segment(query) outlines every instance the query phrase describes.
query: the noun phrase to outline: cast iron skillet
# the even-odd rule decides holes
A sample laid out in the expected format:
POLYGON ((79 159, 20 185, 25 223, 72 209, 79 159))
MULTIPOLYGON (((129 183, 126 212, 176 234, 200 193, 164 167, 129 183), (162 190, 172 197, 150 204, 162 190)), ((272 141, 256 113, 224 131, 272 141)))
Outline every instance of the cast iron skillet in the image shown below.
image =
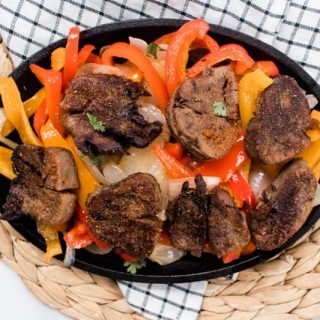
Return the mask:
MULTIPOLYGON (((195 281, 223 276, 248 268, 271 258, 290 246, 301 237, 310 229, 320 216, 320 208, 318 207, 313 210, 305 224, 287 243, 275 250, 268 252, 257 251, 252 254, 232 263, 224 265, 219 259, 212 255, 204 254, 201 259, 188 255, 178 262, 165 266, 160 266, 155 263, 148 261, 147 266, 134 275, 127 273, 121 258, 112 253, 105 256, 94 255, 84 250, 77 250, 75 266, 84 270, 113 278, 143 282, 167 283, 195 281)), ((129 36, 142 38, 147 41, 151 41, 164 34, 174 31, 186 21, 180 20, 153 19, 149 20, 138 20, 121 22, 100 26, 81 33, 81 46, 87 43, 94 44, 97 48, 119 41, 127 41, 129 36)), ((212 26, 210 33, 220 44, 231 43, 237 43, 243 45, 255 60, 266 60, 270 59, 276 62, 282 74, 286 74, 294 77, 302 88, 316 96, 320 102, 320 88, 316 83, 301 67, 277 50, 255 39, 241 33, 218 26, 212 26)), ((35 63, 45 67, 50 67, 50 54, 56 47, 65 46, 66 40, 61 40, 49 46, 35 54, 28 60, 18 67, 12 74, 18 85, 23 100, 27 99, 40 89, 40 85, 29 69, 29 63, 35 63)), ((43 250, 45 249, 45 243, 41 236, 37 233, 34 222, 26 216, 11 223, 14 228, 35 245, 43 250)), ((9 182, 5 177, 0 177, 0 205, 2 206, 9 188, 9 182)), ((17 135, 10 137, 18 141, 17 135)))

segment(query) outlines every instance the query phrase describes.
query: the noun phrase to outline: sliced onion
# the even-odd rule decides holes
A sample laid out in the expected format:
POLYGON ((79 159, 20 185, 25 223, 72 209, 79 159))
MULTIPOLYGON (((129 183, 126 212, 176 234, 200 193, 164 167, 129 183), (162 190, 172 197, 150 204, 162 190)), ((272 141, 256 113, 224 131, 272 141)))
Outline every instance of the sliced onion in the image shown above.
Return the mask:
POLYGON ((150 260, 155 262, 161 265, 166 265, 172 263, 181 259, 186 253, 187 252, 173 247, 171 246, 160 244, 156 244, 156 245, 152 253, 149 257, 150 260))
POLYGON ((320 185, 318 182, 317 184, 317 188, 316 190, 314 199, 313 204, 314 207, 320 205, 320 185))
POLYGON ((129 37, 129 41, 130 45, 131 45, 139 49, 144 53, 146 53, 147 47, 148 47, 148 43, 145 41, 139 38, 131 37, 129 37))
POLYGON ((159 108, 152 104, 144 103, 144 104, 140 106, 138 110, 140 114, 144 117, 145 120, 149 122, 153 122, 158 121, 163 124, 166 124, 166 119, 164 115, 160 110, 159 108))
POLYGON ((110 75, 123 76, 123 72, 118 68, 114 66, 110 66, 93 63, 87 63, 82 66, 82 68, 81 66, 77 72, 77 76, 81 76, 93 74, 105 74, 110 75))
POLYGON ((263 169, 260 165, 256 164, 253 164, 250 171, 249 179, 249 184, 257 199, 260 197, 264 189, 265 189, 269 186, 272 181, 271 177, 263 169))
POLYGON ((113 246, 107 246, 106 248, 102 249, 98 247, 95 243, 92 243, 92 244, 86 247, 85 250, 89 251, 91 253, 101 255, 105 255, 109 253, 113 250, 113 246))
POLYGON ((75 260, 75 249, 71 247, 67 244, 66 245, 66 250, 63 262, 66 266, 72 266, 74 264, 75 260))
POLYGON ((309 106, 310 109, 314 108, 318 103, 318 102, 317 98, 313 95, 311 94, 307 94, 306 96, 309 106))
POLYGON ((11 140, 6 138, 0 137, 0 142, 12 149, 15 149, 18 145, 18 144, 11 140))
MULTIPOLYGON (((189 187, 194 188, 195 184, 194 177, 189 177, 191 178, 175 179, 170 179, 169 182, 168 187, 168 191, 169 201, 173 200, 177 197, 178 197, 181 192, 182 186, 184 182, 188 181, 189 183, 189 187)), ((209 191, 211 190, 221 182, 221 180, 219 177, 209 176, 204 176, 203 178, 206 183, 207 187, 207 190, 209 191)))
POLYGON ((167 44, 161 44, 159 45, 160 49, 159 51, 158 49, 157 56, 157 60, 159 61, 164 60, 166 59, 166 55, 168 46, 167 44))
POLYGON ((127 174, 116 164, 112 161, 107 161, 103 166, 102 172, 103 171, 104 178, 108 181, 108 183, 112 184, 120 181, 127 177, 127 174))

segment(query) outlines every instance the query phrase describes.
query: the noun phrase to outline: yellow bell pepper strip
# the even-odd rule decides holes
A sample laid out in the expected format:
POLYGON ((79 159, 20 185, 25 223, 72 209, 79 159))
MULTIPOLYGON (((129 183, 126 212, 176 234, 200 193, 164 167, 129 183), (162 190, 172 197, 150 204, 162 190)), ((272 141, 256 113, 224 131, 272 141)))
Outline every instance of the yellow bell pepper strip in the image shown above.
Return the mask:
POLYGON ((186 22, 178 31, 176 31, 168 47, 166 55, 166 83, 169 96, 172 96, 175 90, 181 82, 185 80, 186 76, 186 67, 188 59, 188 54, 190 47, 192 43, 195 39, 203 39, 209 29, 209 24, 202 19, 197 19, 186 22))
POLYGON ((249 73, 242 77, 239 83, 239 105, 240 113, 242 124, 243 129, 245 130, 247 125, 249 121, 253 116, 253 114, 256 108, 257 99, 264 90, 272 84, 273 80, 262 72, 260 69, 254 71, 249 73))
POLYGON ((65 61, 63 73, 63 84, 64 88, 66 88, 71 80, 75 77, 78 64, 78 50, 80 34, 80 29, 77 27, 70 28, 66 46, 65 61))
POLYGON ((99 185, 98 181, 93 177, 91 173, 87 168, 78 155, 75 150, 75 145, 73 140, 70 136, 65 139, 60 135, 58 131, 54 127, 49 119, 46 124, 41 128, 41 137, 45 147, 62 147, 67 149, 71 151, 74 157, 77 166, 80 183, 80 187, 77 192, 78 194, 78 202, 81 208, 86 208, 85 204, 88 194, 92 193, 99 185))
POLYGON ((29 121, 22 103, 19 91, 13 79, 11 78, 0 78, 0 93, 2 100, 6 116, 13 125, 16 128, 23 143, 42 146, 42 144, 33 131, 30 125, 29 121))
POLYGON ((59 47, 52 52, 51 57, 51 67, 52 69, 57 71, 61 70, 64 66, 65 65, 65 61, 66 49, 62 47, 59 47))
POLYGON ((40 82, 44 85, 45 89, 46 97, 46 108, 48 111, 49 117, 54 127, 58 130, 61 135, 64 131, 61 125, 60 120, 60 104, 62 84, 62 77, 61 72, 54 70, 47 70, 37 65, 31 64, 30 67, 31 71, 36 75, 40 82))
POLYGON ((320 159, 320 140, 319 140, 315 142, 311 142, 311 144, 305 149, 301 152, 296 155, 296 158, 303 158, 309 165, 313 170, 320 159))
POLYGON ((13 152, 12 150, 4 147, 0 146, 0 174, 6 177, 11 180, 15 178, 16 176, 13 170, 11 157, 13 152))
MULTIPOLYGON (((44 88, 41 88, 36 94, 24 102, 23 101, 23 106, 25 111, 28 118, 34 114, 38 109, 42 102, 44 101, 45 97, 45 93, 44 88)), ((1 132, 1 136, 4 137, 8 136, 14 129, 14 127, 11 122, 7 119, 5 122, 1 132)))
POLYGON ((157 102, 161 110, 164 112, 169 100, 167 91, 164 83, 161 77, 155 69, 152 64, 149 60, 140 49, 126 43, 119 42, 114 44, 109 47, 103 52, 102 59, 102 63, 108 65, 113 65, 112 57, 119 57, 127 59, 132 63, 138 67, 142 72, 144 77, 148 83, 150 87, 151 91, 157 102))

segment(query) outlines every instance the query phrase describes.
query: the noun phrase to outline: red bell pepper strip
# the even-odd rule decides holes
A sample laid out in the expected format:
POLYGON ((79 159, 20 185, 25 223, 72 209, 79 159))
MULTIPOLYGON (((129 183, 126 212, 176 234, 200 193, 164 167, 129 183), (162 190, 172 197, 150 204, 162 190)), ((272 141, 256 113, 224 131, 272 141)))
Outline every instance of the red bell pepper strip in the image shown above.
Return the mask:
POLYGON ((80 29, 77 27, 72 27, 69 32, 68 38, 67 40, 65 58, 65 63, 63 73, 63 83, 65 89, 69 83, 75 76, 78 64, 78 50, 80 34, 80 29))
POLYGON ((203 39, 209 29, 209 24, 202 19, 197 19, 186 22, 178 31, 176 31, 168 47, 166 57, 166 83, 169 95, 172 96, 175 90, 181 82, 185 80, 186 72, 186 67, 188 59, 188 54, 190 47, 192 43, 195 39, 203 39))
POLYGON ((122 259, 128 262, 133 262, 137 261, 137 259, 132 257, 123 251, 119 251, 118 254, 122 259))
POLYGON ((169 100, 167 91, 164 83, 161 77, 155 69, 149 60, 140 49, 137 48, 126 43, 119 42, 114 44, 109 47, 103 52, 102 59, 102 63, 108 65, 113 65, 112 57, 119 57, 127 59, 141 70, 144 76, 150 87, 152 93, 156 100, 159 105, 160 109, 164 112, 169 100))
POLYGON ((241 167, 248 158, 244 148, 244 136, 242 135, 234 145, 229 152, 229 153, 222 158, 217 160, 211 160, 203 162, 201 165, 194 170, 194 174, 201 174, 204 176, 213 176, 220 177, 223 182, 229 180, 232 175, 237 171, 239 167, 241 167))
POLYGON ((269 76, 274 77, 278 75, 279 75, 279 70, 274 62, 270 61, 257 61, 253 67, 253 69, 255 69, 257 68, 262 70, 265 74, 269 76))
POLYGON ((190 177, 194 176, 194 174, 190 169, 185 166, 174 157, 166 151, 165 151, 163 147, 159 145, 155 145, 151 148, 164 167, 168 175, 173 179, 178 179, 183 178, 190 177))
POLYGON ((222 257, 224 263, 226 264, 231 262, 235 260, 240 258, 242 250, 242 248, 240 248, 226 254, 222 257))
POLYGON ((84 64, 88 59, 93 50, 95 50, 95 46, 88 44, 90 45, 84 45, 86 46, 82 47, 78 54, 77 61, 77 66, 78 68, 84 64))
POLYGON ((227 183, 227 184, 230 189, 233 196, 234 196, 239 207, 242 207, 244 202, 246 202, 250 207, 254 207, 255 203, 255 197, 253 192, 249 184, 242 174, 238 172, 235 172, 231 177, 227 183))
POLYGON ((48 118, 47 110, 45 101, 43 101, 37 111, 35 112, 33 120, 33 126, 39 138, 41 139, 41 131, 40 133, 41 128, 46 122, 48 118))
POLYGON ((85 248, 86 247, 91 244, 92 244, 93 240, 87 232, 87 226, 85 223, 81 222, 79 218, 78 217, 75 221, 74 227, 64 235, 64 239, 67 244, 71 247, 77 249, 85 248))
POLYGON ((189 78, 194 77, 201 73, 205 68, 210 67, 219 63, 226 60, 239 61, 241 62, 245 69, 251 68, 254 64, 254 60, 249 56, 247 52, 242 46, 235 44, 228 44, 220 47, 217 51, 209 53, 192 66, 187 72, 186 76, 189 78))
POLYGON ((102 60, 101 59, 98 55, 91 53, 90 54, 86 62, 89 63, 91 63, 102 64, 102 60))
POLYGON ((164 150, 168 153, 174 157, 178 160, 180 160, 182 158, 183 154, 183 148, 181 144, 176 142, 177 143, 166 143, 164 146, 164 150))
POLYGON ((47 70, 37 65, 31 64, 30 68, 44 86, 45 88, 45 99, 46 107, 48 111, 49 117, 54 127, 58 130, 60 134, 63 134, 63 129, 61 125, 59 117, 60 115, 60 100, 62 84, 62 79, 61 72, 54 70, 47 70))

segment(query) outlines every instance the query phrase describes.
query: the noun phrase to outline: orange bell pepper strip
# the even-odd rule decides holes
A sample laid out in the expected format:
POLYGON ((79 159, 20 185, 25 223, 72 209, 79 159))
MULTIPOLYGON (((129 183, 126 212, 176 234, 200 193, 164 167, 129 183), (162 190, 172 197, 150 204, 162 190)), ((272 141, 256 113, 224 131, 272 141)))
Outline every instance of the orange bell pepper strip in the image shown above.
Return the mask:
POLYGON ((180 162, 163 148, 162 146, 158 145, 154 145, 153 144, 152 149, 154 153, 161 162, 170 178, 175 179, 190 177, 194 176, 194 173, 188 168, 180 162))
POLYGON ((78 50, 80 34, 80 29, 77 27, 72 27, 70 29, 67 41, 66 48, 65 57, 65 61, 63 73, 63 84, 64 88, 66 88, 71 80, 75 77, 77 68, 78 66, 78 50))
POLYGON ((0 146, 0 174, 11 180, 13 180, 16 176, 13 170, 13 164, 11 159, 13 151, 10 149, 0 146))
POLYGON ((77 60, 77 64, 78 68, 80 67, 86 62, 93 50, 95 50, 95 46, 88 44, 84 46, 80 49, 80 50, 78 54, 77 60))
MULTIPOLYGON (((45 93, 44 88, 42 88, 33 96, 24 102, 23 103, 23 107, 28 118, 34 114, 38 109, 42 102, 44 101, 45 97, 45 93)), ((7 119, 5 122, 1 132, 1 136, 4 137, 8 136, 14 129, 14 127, 11 122, 7 119)))
POLYGON ((177 31, 175 33, 167 49, 165 66, 166 68, 166 83, 169 96, 172 96, 175 90, 186 77, 186 67, 188 59, 188 54, 190 47, 192 43, 195 39, 203 39, 209 29, 209 24, 202 19, 196 19, 187 22, 177 31))
POLYGON ((59 47, 52 52, 51 57, 51 67, 52 69, 57 71, 61 70, 64 66, 65 65, 65 61, 66 49, 62 47, 59 47))
POLYGON ((201 73, 205 68, 213 66, 225 60, 240 61, 242 62, 246 69, 250 68, 254 65, 254 61, 249 55, 245 49, 241 46, 236 44, 227 44, 220 47, 218 51, 208 53, 207 55, 202 58, 189 69, 186 74, 187 78, 195 77, 201 73))
POLYGON ((91 53, 90 54, 86 62, 89 63, 91 63, 102 64, 102 60, 101 59, 98 55, 91 53))
POLYGON ((46 100, 46 107, 48 111, 49 117, 54 127, 58 130, 61 135, 64 131, 61 125, 60 120, 60 104, 62 84, 62 79, 61 72, 54 70, 47 70, 37 65, 31 64, 30 68, 44 86, 45 88, 46 100))
POLYGON ((315 142, 319 140, 320 138, 320 112, 317 110, 312 110, 311 115, 311 117, 314 123, 315 127, 315 129, 309 130, 306 131, 306 133, 310 139, 312 141, 310 142, 315 142))
POLYGON ((176 142, 177 143, 166 143, 164 146, 164 150, 168 153, 174 157, 178 160, 182 160, 181 159, 183 155, 183 148, 181 144, 176 142))
POLYGON ((54 127, 49 119, 45 125, 41 129, 41 137, 45 147, 62 147, 71 151, 74 157, 77 166, 80 183, 80 187, 77 191, 78 198, 78 202, 81 208, 86 208, 86 201, 88 194, 92 193, 99 185, 98 181, 93 177, 91 173, 78 155, 75 150, 75 145, 72 138, 70 136, 65 140, 54 127))
POLYGON ((148 83, 150 87, 152 93, 156 100, 159 106, 163 113, 168 103, 168 94, 164 83, 161 77, 155 69, 152 64, 149 60, 140 49, 126 43, 119 42, 114 44, 109 47, 103 52, 102 59, 102 63, 108 65, 113 65, 112 57, 119 57, 127 59, 132 63, 138 67, 142 72, 144 77, 148 83))
POLYGON ((267 76, 264 72, 259 69, 255 70, 255 71, 248 73, 242 77, 239 83, 238 93, 239 99, 239 107, 243 130, 245 130, 248 123, 253 116, 253 114, 256 109, 256 104, 259 97, 262 92, 273 83, 273 80, 267 76))
POLYGON ((230 263, 235 260, 239 259, 241 255, 242 249, 243 248, 240 248, 226 254, 222 257, 223 261, 225 264, 230 263))
POLYGON ((172 246, 172 245, 168 232, 166 230, 162 230, 162 232, 157 242, 164 245, 171 246, 172 246))
POLYGON ((17 130, 21 139, 23 143, 41 146, 42 144, 33 131, 31 127, 23 105, 19 91, 16 84, 12 78, 0 78, 0 93, 2 100, 5 113, 7 118, 17 130))
POLYGON ((70 230, 64 235, 64 239, 67 244, 71 247, 75 249, 79 249, 84 248, 93 243, 93 241, 89 234, 87 232, 87 225, 79 220, 79 218, 76 218, 73 228, 70 230))
POLYGON ((256 62, 253 67, 253 69, 259 69, 263 71, 267 76, 274 77, 278 75, 279 75, 279 70, 275 63, 272 61, 256 61, 256 62))
POLYGON ((237 205, 241 208, 245 202, 251 207, 255 207, 255 197, 253 192, 249 184, 245 178, 243 177, 241 173, 237 172, 232 175, 230 179, 228 180, 227 185, 236 201, 237 205))
POLYGON ((248 158, 244 148, 244 137, 243 134, 233 146, 227 155, 220 159, 216 160, 210 160, 204 162, 194 170, 194 174, 201 174, 204 176, 213 176, 220 177, 222 181, 228 181, 233 174, 245 163, 248 158))
POLYGON ((162 44, 166 44, 169 45, 172 40, 173 36, 174 36, 175 32, 171 32, 171 33, 166 34, 155 40, 154 43, 158 44, 158 45, 162 44))
POLYGON ((39 108, 34 115, 33 122, 33 126, 39 138, 41 139, 41 134, 40 132, 41 128, 46 122, 48 118, 48 116, 45 102, 43 102, 40 106, 39 108))
POLYGON ((243 256, 248 255, 252 253, 256 250, 256 245, 251 241, 242 249, 241 256, 243 256))

